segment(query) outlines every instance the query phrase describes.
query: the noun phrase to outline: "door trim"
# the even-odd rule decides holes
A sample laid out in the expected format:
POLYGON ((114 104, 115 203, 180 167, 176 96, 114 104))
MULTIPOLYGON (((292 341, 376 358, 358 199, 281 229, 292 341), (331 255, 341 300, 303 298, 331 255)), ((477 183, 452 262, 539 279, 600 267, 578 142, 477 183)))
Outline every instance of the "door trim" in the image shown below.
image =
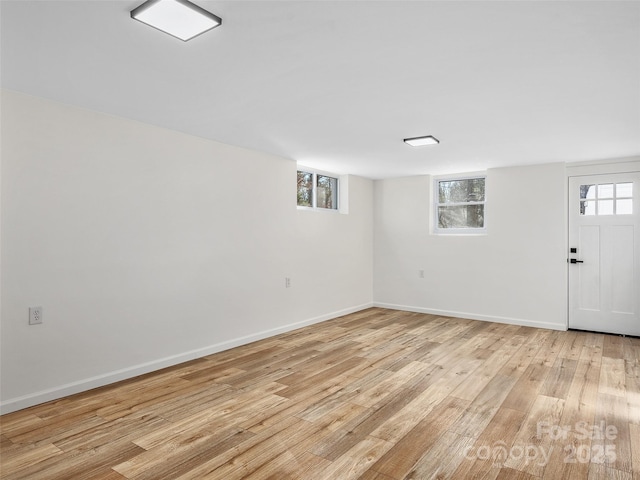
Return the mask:
MULTIPOLYGON (((569 234, 569 183, 571 177, 595 175, 621 173, 632 173, 640 171, 640 156, 634 156, 632 157, 626 157, 583 162, 565 163, 565 170, 566 174, 565 183, 565 194, 563 211, 565 212, 565 258, 569 258, 570 241, 569 234)), ((565 303, 566 307, 565 312, 565 329, 569 330, 569 313, 570 309, 569 296, 570 292, 569 277, 569 264, 567 260, 567 267, 565 270, 565 303)))
MULTIPOLYGON (((582 177, 614 174, 635 173, 640 173, 640 157, 629 157, 627 158, 589 162, 583 162, 570 164, 566 164, 565 193, 565 203, 564 207, 565 217, 565 249, 567 266, 565 271, 566 293, 565 299, 566 311, 566 317, 565 322, 567 331, 570 329, 569 324, 571 304, 570 303, 570 282, 569 269, 572 265, 569 263, 570 253, 570 181, 572 177, 582 177)), ((598 333, 606 334, 602 332, 595 332, 598 333)))

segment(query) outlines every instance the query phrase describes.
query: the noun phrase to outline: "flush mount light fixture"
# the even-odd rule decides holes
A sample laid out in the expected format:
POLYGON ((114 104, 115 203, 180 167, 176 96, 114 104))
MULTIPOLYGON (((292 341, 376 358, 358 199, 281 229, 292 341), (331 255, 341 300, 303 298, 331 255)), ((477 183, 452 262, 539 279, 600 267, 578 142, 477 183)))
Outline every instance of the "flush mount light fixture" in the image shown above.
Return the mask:
POLYGON ((149 0, 130 12, 132 18, 162 31, 182 40, 187 41, 205 32, 218 26, 223 22, 221 18, 186 0, 149 0))
POLYGON ((404 139, 404 142, 413 147, 438 144, 439 140, 432 136, 423 136, 419 137, 409 138, 404 139))

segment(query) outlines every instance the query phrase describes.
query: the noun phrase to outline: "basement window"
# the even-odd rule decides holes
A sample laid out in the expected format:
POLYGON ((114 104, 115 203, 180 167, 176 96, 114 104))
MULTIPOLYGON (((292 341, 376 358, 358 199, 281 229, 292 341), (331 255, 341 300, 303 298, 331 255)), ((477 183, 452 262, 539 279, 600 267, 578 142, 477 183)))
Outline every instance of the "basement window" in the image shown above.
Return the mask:
POLYGON ((469 176, 445 177, 435 177, 434 182, 434 222, 433 229, 435 234, 486 234, 486 223, 485 219, 486 207, 486 175, 471 175, 469 176))
POLYGON ((297 171, 297 203, 298 207, 311 209, 338 210, 339 178, 330 174, 322 173, 311 170, 304 169, 297 171))

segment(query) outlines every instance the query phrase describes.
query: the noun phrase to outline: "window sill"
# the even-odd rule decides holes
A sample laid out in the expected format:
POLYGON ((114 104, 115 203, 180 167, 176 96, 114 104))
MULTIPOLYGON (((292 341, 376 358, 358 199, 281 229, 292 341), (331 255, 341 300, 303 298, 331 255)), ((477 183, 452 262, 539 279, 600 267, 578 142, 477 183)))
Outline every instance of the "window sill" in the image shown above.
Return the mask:
POLYGON ((336 209, 329 209, 313 207, 296 206, 297 210, 300 211, 313 212, 332 213, 330 214, 343 213, 336 209))
POLYGON ((487 231, 485 228, 480 230, 476 230, 472 231, 466 230, 457 230, 445 231, 439 230, 431 232, 431 235, 442 236, 465 236, 469 237, 474 236, 487 236, 487 231))

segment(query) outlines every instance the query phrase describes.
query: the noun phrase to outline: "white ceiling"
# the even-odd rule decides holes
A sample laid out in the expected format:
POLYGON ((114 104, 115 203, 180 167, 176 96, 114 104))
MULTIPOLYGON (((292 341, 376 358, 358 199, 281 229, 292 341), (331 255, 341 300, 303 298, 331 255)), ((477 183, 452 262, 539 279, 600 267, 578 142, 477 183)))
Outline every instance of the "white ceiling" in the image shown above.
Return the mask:
POLYGON ((640 2, 636 1, 324 1, 195 1, 224 19, 222 26, 185 43, 131 19, 128 13, 143 0, 77 1, 1 0, 1 70, 3 87, 224 142, 280 155, 312 167, 375 178, 431 173, 436 174, 481 170, 491 167, 559 161, 583 161, 640 155, 640 2), (438 137, 441 145, 413 148, 404 144, 401 139, 429 134, 438 137))

